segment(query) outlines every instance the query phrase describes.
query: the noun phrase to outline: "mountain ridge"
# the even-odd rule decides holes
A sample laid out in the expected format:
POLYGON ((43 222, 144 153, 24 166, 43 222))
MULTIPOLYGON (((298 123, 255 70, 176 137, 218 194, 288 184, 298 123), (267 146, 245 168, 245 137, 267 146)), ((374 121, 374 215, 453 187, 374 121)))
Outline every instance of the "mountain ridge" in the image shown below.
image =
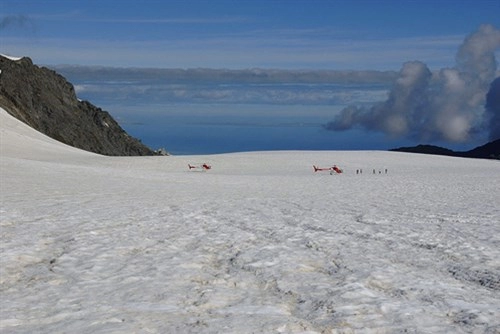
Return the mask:
POLYGON ((389 150, 391 151, 413 153, 428 154, 441 155, 457 157, 475 158, 486 159, 495 159, 500 160, 500 138, 475 148, 468 151, 455 151, 445 148, 437 146, 431 145, 419 145, 411 147, 402 147, 389 150))
POLYGON ((76 95, 74 86, 61 75, 54 71, 47 68, 34 65, 31 59, 27 57, 13 59, 0 55, 0 104, 8 113, 32 127, 54 139, 74 147, 99 154, 111 156, 135 156, 156 155, 156 152, 125 132, 109 113, 87 101, 79 100, 76 95))

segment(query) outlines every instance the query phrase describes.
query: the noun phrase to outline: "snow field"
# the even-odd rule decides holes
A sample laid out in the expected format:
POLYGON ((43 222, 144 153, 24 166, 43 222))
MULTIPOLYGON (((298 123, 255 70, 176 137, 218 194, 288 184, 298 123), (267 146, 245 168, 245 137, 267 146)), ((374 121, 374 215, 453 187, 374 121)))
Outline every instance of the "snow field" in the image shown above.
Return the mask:
POLYGON ((287 333, 499 333, 500 327, 500 167, 499 162, 385 152, 260 152, 199 156, 145 157, 124 158, 104 157, 70 148, 46 138, 1 112, 0 145, 0 252, 0 332, 5 333, 170 333, 245 333, 264 332, 287 333), (345 170, 345 174, 314 173, 311 165, 330 166, 335 163, 345 170), (214 166, 209 172, 188 172, 187 163, 206 162, 214 166), (364 174, 355 175, 360 167, 364 174))

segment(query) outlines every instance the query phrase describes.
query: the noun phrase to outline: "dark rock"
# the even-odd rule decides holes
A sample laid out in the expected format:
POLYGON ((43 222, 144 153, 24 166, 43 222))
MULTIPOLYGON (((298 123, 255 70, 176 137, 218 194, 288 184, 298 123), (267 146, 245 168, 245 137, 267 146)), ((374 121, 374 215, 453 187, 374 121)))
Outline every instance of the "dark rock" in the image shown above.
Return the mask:
POLYGON ((128 135, 108 113, 86 101, 81 101, 77 99, 73 85, 62 76, 52 70, 34 65, 30 59, 26 57, 19 60, 12 60, 0 55, 0 104, 8 113, 37 130, 57 140, 74 147, 104 155, 115 156, 133 156, 156 155, 156 153, 138 140, 128 135))
POLYGON ((498 139, 481 146, 480 146, 468 151, 460 152, 455 151, 440 147, 431 145, 420 145, 413 147, 403 147, 390 150, 392 151, 404 152, 413 153, 430 154, 451 156, 458 157, 476 158, 489 159, 496 159, 500 160, 500 139, 498 139))

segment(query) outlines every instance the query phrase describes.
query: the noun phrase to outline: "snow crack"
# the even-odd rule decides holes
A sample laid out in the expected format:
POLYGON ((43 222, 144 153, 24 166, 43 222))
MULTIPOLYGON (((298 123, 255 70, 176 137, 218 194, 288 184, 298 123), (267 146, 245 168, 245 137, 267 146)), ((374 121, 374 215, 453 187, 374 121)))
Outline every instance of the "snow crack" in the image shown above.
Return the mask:
POLYGON ((491 270, 485 269, 478 269, 468 268, 456 265, 449 268, 448 270, 451 275, 458 280, 467 282, 471 282, 480 286, 496 291, 500 291, 500 273, 491 270))

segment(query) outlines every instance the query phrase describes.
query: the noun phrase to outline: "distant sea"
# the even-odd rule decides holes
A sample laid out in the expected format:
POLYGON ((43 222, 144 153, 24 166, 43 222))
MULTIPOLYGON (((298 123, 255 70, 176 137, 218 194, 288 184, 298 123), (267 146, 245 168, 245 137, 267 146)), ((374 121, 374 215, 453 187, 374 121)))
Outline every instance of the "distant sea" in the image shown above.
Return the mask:
POLYGON ((367 133, 362 130, 354 130, 343 132, 328 131, 322 127, 332 116, 332 108, 303 106, 247 105, 169 105, 157 106, 151 111, 152 106, 135 106, 145 112, 124 112, 125 107, 116 109, 115 116, 123 128, 131 135, 139 139, 153 149, 164 148, 170 153, 176 155, 209 154, 250 151, 287 150, 347 150, 388 149, 393 147, 394 141, 381 134, 367 133))
MULTIPOLYGON (((422 144, 408 139, 393 138, 377 132, 370 132, 360 129, 337 132, 327 130, 323 127, 348 105, 367 106, 386 100, 395 74, 391 72, 335 72, 329 71, 305 72, 246 70, 230 71, 224 70, 128 69, 71 67, 55 68, 74 85, 78 97, 108 111, 130 135, 137 138, 153 149, 163 148, 170 153, 176 155, 210 154, 249 151, 290 150, 387 150, 392 148, 422 144)), ((444 143, 431 143, 455 150, 470 150, 475 143, 471 143, 466 147, 444 143)))

